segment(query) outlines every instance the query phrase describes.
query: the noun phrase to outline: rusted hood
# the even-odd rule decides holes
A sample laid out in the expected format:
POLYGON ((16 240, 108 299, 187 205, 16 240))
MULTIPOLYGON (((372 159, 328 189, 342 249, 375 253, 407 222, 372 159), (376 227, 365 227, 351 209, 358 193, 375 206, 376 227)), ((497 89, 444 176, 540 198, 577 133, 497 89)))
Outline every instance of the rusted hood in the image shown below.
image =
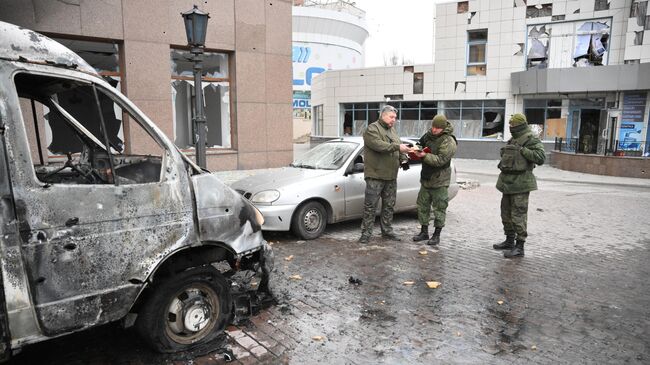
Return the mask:
POLYGON ((235 253, 240 254, 261 248, 264 242, 261 229, 263 218, 260 212, 250 203, 239 194, 226 185, 215 176, 208 173, 192 176, 196 203, 200 240, 204 242, 209 241, 223 243, 231 247, 235 253))

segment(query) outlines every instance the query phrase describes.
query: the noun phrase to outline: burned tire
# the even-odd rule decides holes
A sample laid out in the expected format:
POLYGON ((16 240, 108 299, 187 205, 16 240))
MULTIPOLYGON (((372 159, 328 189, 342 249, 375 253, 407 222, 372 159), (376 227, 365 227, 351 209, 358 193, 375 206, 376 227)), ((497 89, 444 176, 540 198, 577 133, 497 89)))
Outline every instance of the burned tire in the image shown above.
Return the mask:
POLYGON ((321 203, 313 201, 300 206, 293 216, 291 227, 293 233, 301 239, 310 240, 319 237, 325 230, 327 223, 327 212, 321 203))
POLYGON ((212 265, 191 269, 170 277, 161 278, 162 282, 152 288, 152 293, 138 314, 136 328, 139 333, 150 346, 157 351, 166 353, 188 350, 211 341, 223 331, 231 315, 231 298, 228 283, 212 265))

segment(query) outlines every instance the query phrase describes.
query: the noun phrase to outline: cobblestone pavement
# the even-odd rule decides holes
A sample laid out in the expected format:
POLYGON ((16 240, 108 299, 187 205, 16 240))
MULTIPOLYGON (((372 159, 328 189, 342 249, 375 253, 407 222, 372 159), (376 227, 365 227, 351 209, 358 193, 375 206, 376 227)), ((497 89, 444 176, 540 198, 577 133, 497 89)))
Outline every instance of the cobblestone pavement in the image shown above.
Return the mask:
MULTIPOLYGON (((228 345, 236 357, 235 364, 422 364, 445 363, 482 364, 534 363, 539 364, 650 364, 650 291, 646 282, 650 275, 650 229, 647 216, 650 211, 650 186, 638 179, 623 182, 613 177, 589 181, 569 173, 563 182, 549 178, 539 182, 540 190, 531 194, 529 213, 529 238, 524 259, 507 260, 490 246, 503 239, 499 213, 500 194, 494 187, 496 174, 480 172, 481 162, 474 169, 459 170, 459 178, 480 180, 480 186, 460 192, 450 204, 441 245, 436 249, 409 241, 419 228, 414 212, 395 216, 395 231, 405 239, 401 242, 385 241, 378 236, 378 226, 370 245, 358 244, 359 221, 331 225, 321 239, 301 242, 288 233, 265 233, 275 250, 276 266, 273 282, 279 304, 263 311, 246 325, 228 328, 228 345), (441 283, 437 289, 427 287, 428 280, 441 283), (361 280, 361 285, 349 283, 350 277, 361 280)), ((150 354, 130 331, 104 328, 49 344, 34 345, 15 361, 29 363, 39 352, 64 363, 115 363, 224 364, 223 355, 215 352, 176 358, 150 354)))

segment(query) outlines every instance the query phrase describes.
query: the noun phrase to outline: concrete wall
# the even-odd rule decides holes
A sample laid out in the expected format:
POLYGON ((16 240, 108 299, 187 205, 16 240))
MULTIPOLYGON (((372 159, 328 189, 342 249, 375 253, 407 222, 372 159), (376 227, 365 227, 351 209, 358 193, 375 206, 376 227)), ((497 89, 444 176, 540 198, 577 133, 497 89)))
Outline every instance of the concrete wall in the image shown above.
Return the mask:
MULTIPOLYGON (((201 3, 200 9, 210 13, 206 42, 207 50, 224 51, 230 54, 231 112, 232 149, 208 149, 208 168, 215 170, 247 169, 287 165, 292 160, 291 13, 292 2, 288 0, 267 1, 257 0, 219 0, 201 3)), ((72 37, 91 40, 107 39, 120 42, 123 91, 136 104, 173 140, 173 120, 170 87, 170 47, 187 45, 181 13, 190 9, 197 2, 188 0, 101 0, 43 1, 0 0, 0 20, 15 24, 62 38, 72 37)))
POLYGON ((558 169, 601 175, 641 178, 650 178, 650 159, 639 157, 620 157, 577 154, 552 151, 550 164, 558 169))

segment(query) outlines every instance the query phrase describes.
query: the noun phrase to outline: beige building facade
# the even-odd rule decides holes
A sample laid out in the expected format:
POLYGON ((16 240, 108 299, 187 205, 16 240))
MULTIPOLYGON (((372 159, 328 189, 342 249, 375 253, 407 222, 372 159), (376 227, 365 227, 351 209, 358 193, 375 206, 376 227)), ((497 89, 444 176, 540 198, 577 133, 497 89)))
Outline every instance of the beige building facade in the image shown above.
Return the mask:
MULTIPOLYGON (((207 166, 212 171, 274 167, 288 164, 292 159, 292 92, 291 1, 230 0, 200 2, 199 9, 210 14, 205 45, 203 88, 208 129, 207 166)), ((195 3, 191 1, 153 0, 138 1, 114 0, 33 1, 0 0, 0 20, 35 30, 59 41, 76 52, 141 108, 187 155, 194 156, 193 91, 192 66, 181 13, 190 10, 195 3)))
POLYGON ((314 78, 312 89, 313 129, 323 136, 359 135, 367 124, 376 120, 381 107, 388 103, 399 109, 398 131, 402 136, 417 137, 426 131, 434 114, 445 114, 453 125, 459 141, 459 157, 498 159, 499 149, 510 136, 507 119, 512 113, 525 112, 532 127, 550 151, 561 138, 564 150, 593 154, 619 154, 637 156, 650 154, 648 126, 650 118, 650 19, 647 0, 542 0, 538 1, 508 0, 448 1, 436 6, 435 25, 435 62, 431 64, 409 65, 328 71, 314 78))

